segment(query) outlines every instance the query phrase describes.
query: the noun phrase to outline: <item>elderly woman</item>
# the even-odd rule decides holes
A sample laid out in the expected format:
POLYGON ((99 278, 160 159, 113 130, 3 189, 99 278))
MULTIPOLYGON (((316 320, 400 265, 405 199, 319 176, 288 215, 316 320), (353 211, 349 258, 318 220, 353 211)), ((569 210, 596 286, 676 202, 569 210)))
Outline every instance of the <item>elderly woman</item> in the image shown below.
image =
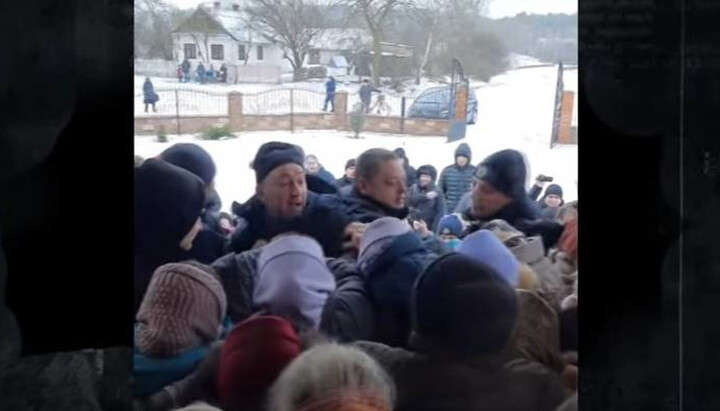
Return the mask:
POLYGON ((269 409, 277 411, 312 411, 335 410, 345 411, 376 410, 392 410, 395 396, 393 381, 371 357, 356 348, 334 344, 321 344, 307 351, 294 360, 281 375, 271 390, 269 409))

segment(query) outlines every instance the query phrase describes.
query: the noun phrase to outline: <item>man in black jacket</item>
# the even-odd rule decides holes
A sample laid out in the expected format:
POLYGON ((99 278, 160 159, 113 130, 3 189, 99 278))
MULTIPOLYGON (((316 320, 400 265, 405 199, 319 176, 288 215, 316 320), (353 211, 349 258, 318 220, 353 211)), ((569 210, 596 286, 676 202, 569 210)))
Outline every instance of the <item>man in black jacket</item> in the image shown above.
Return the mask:
POLYGON ((438 222, 445 214, 445 203, 443 195, 436 186, 437 170, 431 165, 423 165, 418 168, 417 173, 417 183, 410 187, 409 194, 409 204, 411 217, 415 220, 423 220, 430 230, 430 231, 435 232, 438 222))
POLYGON ((444 168, 440 176, 438 185, 444 194, 447 210, 454 210, 463 195, 471 190, 472 177, 475 172, 475 167, 470 164, 472 157, 472 153, 470 147, 465 143, 461 143, 455 151, 455 163, 444 168))
POLYGON ((469 232, 477 230, 483 223, 498 219, 505 221, 528 236, 541 235, 546 250, 556 244, 563 230, 562 224, 546 221, 542 221, 538 204, 530 199, 525 189, 526 171, 525 159, 521 153, 515 150, 503 150, 488 156, 477 168, 473 185, 471 207, 465 214, 466 219, 475 222, 468 228, 469 232))
POLYGON ((346 216, 353 222, 369 223, 379 218, 388 216, 403 219, 408 216, 408 209, 406 203, 406 194, 407 190, 405 173, 396 156, 393 152, 384 149, 374 148, 366 151, 359 156, 357 161, 356 180, 351 192, 347 195, 342 196, 342 207, 346 216))
POLYGON ((347 186, 351 186, 354 184, 356 172, 356 161, 354 158, 347 161, 345 167, 345 174, 340 179, 336 180, 336 184, 339 190, 347 186))
POLYGON ((350 221, 335 209, 333 195, 320 195, 308 191, 304 166, 304 155, 301 148, 288 143, 270 142, 261 146, 253 162, 257 180, 256 195, 236 210, 241 220, 231 239, 231 250, 237 253, 247 250, 270 240, 278 234, 294 231, 314 238, 322 245, 326 256, 340 256, 346 227, 350 221))

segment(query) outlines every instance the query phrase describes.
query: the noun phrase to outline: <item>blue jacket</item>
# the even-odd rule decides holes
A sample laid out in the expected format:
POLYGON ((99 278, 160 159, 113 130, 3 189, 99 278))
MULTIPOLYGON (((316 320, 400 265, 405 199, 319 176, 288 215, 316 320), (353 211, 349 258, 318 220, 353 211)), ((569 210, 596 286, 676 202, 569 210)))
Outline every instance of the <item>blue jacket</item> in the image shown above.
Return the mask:
POLYGON ((175 357, 167 358, 151 358, 144 355, 135 348, 133 356, 133 365, 134 389, 136 397, 142 397, 153 394, 161 390, 166 386, 185 377, 190 374, 209 351, 209 347, 205 346, 189 350, 175 357))
POLYGON ((361 101, 365 102, 369 102, 371 101, 372 93, 375 92, 381 92, 378 89, 368 84, 364 84, 366 85, 361 86, 359 90, 359 93, 361 101))
POLYGON ((394 239, 389 247, 367 266, 362 273, 365 279, 367 288, 374 303, 377 311, 376 324, 376 341, 395 347, 407 347, 411 328, 410 306, 412 291, 416 280, 428 265, 438 256, 431 252, 416 233, 409 232, 394 239))
POLYGON ((332 95, 335 93, 336 89, 336 82, 333 80, 329 80, 325 85, 327 95, 332 95))

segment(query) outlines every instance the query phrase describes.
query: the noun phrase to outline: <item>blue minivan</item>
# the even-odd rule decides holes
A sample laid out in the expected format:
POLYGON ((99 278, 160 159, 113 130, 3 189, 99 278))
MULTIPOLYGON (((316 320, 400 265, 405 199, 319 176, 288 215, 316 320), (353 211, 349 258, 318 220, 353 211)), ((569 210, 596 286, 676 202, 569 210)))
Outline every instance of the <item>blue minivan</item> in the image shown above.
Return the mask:
MULTIPOLYGON (((427 89, 420 94, 409 107, 407 117, 412 118, 439 119, 449 119, 450 91, 450 86, 440 86, 438 87, 432 87, 427 89)), ((475 124, 478 112, 478 102, 474 92, 471 88, 468 93, 467 116, 467 124, 475 124)))

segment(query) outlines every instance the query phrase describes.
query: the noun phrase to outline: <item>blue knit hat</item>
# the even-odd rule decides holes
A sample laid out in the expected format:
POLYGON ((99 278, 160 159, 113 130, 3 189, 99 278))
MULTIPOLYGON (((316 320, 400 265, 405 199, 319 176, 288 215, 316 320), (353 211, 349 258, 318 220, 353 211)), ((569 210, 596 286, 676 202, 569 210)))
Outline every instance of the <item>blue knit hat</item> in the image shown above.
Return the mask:
POLYGON ((462 234, 463 230, 463 225, 458 215, 456 214, 450 214, 443 216, 440 220, 436 231, 437 235, 453 235, 459 238, 462 234))
POLYGON ((456 251, 491 267, 507 281, 513 287, 517 286, 518 282, 518 263, 516 258, 512 253, 491 231, 485 230, 479 230, 464 239, 456 251))

